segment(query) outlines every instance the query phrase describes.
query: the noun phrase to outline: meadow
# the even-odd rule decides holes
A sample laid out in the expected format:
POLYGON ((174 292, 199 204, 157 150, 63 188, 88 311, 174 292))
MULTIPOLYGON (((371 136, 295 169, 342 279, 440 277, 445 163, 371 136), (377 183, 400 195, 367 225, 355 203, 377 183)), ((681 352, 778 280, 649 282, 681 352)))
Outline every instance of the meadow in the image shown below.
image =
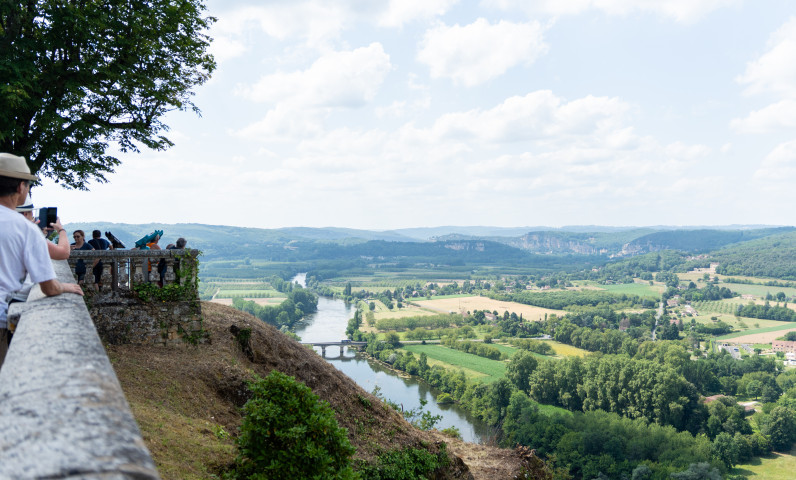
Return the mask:
POLYGON ((620 294, 635 295, 646 298, 659 299, 665 288, 659 284, 650 285, 646 283, 617 284, 609 285, 594 285, 600 289, 608 291, 612 293, 620 294))
POLYGON ((421 353, 425 353, 429 360, 430 365, 437 363, 447 368, 459 368, 464 369, 466 377, 486 383, 490 383, 499 379, 505 376, 506 362, 497 360, 491 360, 475 355, 452 349, 441 345, 436 344, 430 345, 415 344, 413 345, 405 345, 403 349, 411 352, 417 356, 421 353))
POLYGON ((796 470, 796 446, 790 452, 784 453, 776 453, 763 457, 757 457, 753 459, 748 463, 737 465, 730 473, 734 475, 742 475, 748 478, 758 478, 762 480, 790 480, 794 478, 794 473, 796 470))
POLYGON ((734 292, 741 294, 745 294, 754 295, 761 298, 765 298, 767 294, 775 295, 779 292, 783 292, 788 297, 792 297, 796 296, 796 288, 790 287, 782 287, 762 285, 741 284, 729 283, 724 283, 720 286, 725 286, 734 292))

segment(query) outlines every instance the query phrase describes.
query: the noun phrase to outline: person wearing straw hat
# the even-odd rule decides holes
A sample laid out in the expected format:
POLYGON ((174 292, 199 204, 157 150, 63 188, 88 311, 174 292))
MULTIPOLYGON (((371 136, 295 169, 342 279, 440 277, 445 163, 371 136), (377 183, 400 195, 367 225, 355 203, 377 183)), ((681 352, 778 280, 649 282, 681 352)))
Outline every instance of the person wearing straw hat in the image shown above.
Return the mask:
POLYGON ((32 281, 39 284, 42 292, 48 296, 70 293, 83 295, 82 289, 76 284, 62 283, 57 280, 44 237, 37 226, 16 212, 16 207, 23 204, 30 191, 31 182, 39 179, 32 174, 24 158, 7 153, 0 153, 0 231, 0 366, 5 357, 9 340, 7 318, 8 296, 21 288, 27 273, 32 281))

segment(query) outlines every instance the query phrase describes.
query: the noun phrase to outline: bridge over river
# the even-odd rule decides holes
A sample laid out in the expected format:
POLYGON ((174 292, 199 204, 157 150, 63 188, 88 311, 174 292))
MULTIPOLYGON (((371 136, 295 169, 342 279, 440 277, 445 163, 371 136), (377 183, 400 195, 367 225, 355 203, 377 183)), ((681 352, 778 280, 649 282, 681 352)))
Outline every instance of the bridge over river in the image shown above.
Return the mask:
POLYGON ((305 345, 310 345, 314 347, 320 347, 322 352, 322 357, 326 357, 326 347, 332 346, 336 346, 340 348, 340 355, 342 358, 343 352, 343 347, 362 347, 367 345, 367 342, 361 341, 353 341, 344 339, 339 341, 317 342, 304 342, 300 344, 305 345))

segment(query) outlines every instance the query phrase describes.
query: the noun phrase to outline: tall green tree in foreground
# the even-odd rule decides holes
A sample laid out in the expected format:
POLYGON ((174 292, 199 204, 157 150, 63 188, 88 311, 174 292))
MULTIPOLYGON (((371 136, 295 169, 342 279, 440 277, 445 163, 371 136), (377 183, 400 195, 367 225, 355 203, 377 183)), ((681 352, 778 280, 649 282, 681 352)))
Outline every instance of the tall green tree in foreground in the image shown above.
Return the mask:
POLYGON ((77 2, 65 0, 0 0, 0 150, 27 157, 32 171, 71 188, 85 189, 89 180, 106 181, 105 174, 112 173, 120 161, 107 152, 111 142, 122 152, 137 151, 142 146, 161 151, 173 145, 164 134, 168 129, 162 117, 172 110, 199 110, 191 101, 192 89, 208 80, 215 67, 214 58, 206 52, 211 40, 205 32, 215 18, 203 16, 205 8, 201 0, 92 0, 77 2))

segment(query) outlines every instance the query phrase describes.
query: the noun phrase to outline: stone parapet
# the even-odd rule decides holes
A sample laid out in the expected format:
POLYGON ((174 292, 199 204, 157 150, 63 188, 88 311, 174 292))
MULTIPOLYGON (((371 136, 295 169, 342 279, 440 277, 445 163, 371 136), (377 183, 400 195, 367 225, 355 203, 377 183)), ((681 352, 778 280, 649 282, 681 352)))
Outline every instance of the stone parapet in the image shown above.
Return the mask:
POLYGON ((166 249, 162 250, 106 250, 102 251, 84 250, 73 250, 68 261, 73 272, 78 261, 84 261, 87 270, 85 283, 93 284, 92 265, 98 259, 102 261, 102 276, 104 285, 108 285, 111 290, 128 289, 135 283, 147 283, 157 281, 161 278, 157 270, 157 266, 161 260, 165 263, 165 283, 177 283, 194 282, 198 274, 197 259, 200 251, 193 249, 166 249), (178 272, 184 273, 178 277, 178 272))
MULTIPOLYGON (((150 454, 146 447, 82 297, 73 294, 45 297, 36 285, 25 303, 11 304, 8 317, 18 317, 18 326, 0 373, 0 472, 0 478, 30 478, 103 480, 132 478, 146 480, 160 478, 150 454)), ((54 261, 59 282, 75 283, 66 261, 54 261)))

